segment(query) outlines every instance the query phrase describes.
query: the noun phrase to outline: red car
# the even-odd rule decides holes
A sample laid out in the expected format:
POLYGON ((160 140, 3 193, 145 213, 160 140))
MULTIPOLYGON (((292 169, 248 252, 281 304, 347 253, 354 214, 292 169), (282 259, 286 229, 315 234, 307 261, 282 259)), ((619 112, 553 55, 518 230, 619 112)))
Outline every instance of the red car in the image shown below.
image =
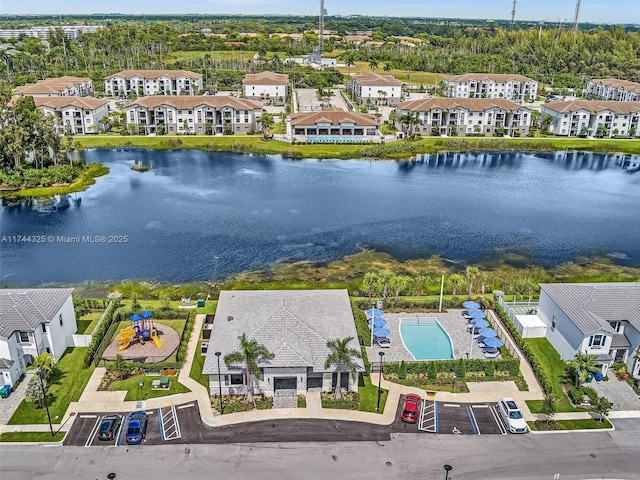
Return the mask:
POLYGON ((404 398, 404 404, 401 415, 401 420, 405 422, 412 423, 416 423, 418 419, 418 413, 420 405, 421 399, 420 395, 412 394, 407 394, 404 398))

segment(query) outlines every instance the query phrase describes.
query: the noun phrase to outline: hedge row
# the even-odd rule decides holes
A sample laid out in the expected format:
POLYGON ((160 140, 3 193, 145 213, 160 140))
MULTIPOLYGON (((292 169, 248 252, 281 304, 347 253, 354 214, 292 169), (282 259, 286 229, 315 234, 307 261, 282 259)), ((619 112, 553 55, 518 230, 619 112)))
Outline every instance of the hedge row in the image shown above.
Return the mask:
MULTIPOLYGON (((114 321, 114 315, 119 305, 117 302, 111 302, 108 307, 101 322, 97 325, 92 334, 92 343, 88 346, 84 356, 84 365, 87 369, 91 364, 98 349, 103 339, 114 321)), ((119 314, 115 321, 119 321, 119 314)))
POLYGON ((371 304, 367 307, 363 305, 359 305, 357 301, 351 300, 352 313, 354 317, 356 328, 357 333, 360 344, 364 346, 370 346, 371 342, 371 334, 365 313, 362 311, 367 308, 371 308, 371 304))
POLYGON ((433 367, 431 370, 431 376, 429 371, 430 365, 434 364, 438 373, 455 373, 459 379, 463 379, 469 373, 482 373, 486 376, 493 377, 496 371, 500 371, 508 373, 509 377, 516 378, 519 373, 519 359, 513 358, 497 359, 493 360, 473 359, 461 359, 454 360, 444 360, 425 362, 391 362, 385 363, 384 368, 385 373, 394 374, 400 377, 410 374, 424 375, 433 379, 433 367))
MULTIPOLYGON (((188 344, 195 322, 195 314, 188 313, 188 316, 185 323, 185 327, 182 334, 176 355, 176 360, 177 364, 181 367, 183 363, 186 352, 187 352, 188 344)), ((196 354, 200 354, 197 351, 196 354)))
MULTIPOLYGON (((152 316, 149 320, 153 321, 155 319, 178 319, 183 318, 185 314, 185 310, 181 310, 167 309, 169 310, 161 309, 153 309, 152 316)), ((141 311, 137 311, 129 310, 121 312, 122 317, 128 319, 135 314, 140 315, 141 311)))
POLYGON ((511 320, 503 309, 498 305, 495 306, 495 311, 509 331, 515 342, 527 359, 530 364, 537 379, 542 389, 545 394, 551 394, 553 390, 552 383, 532 349, 523 340, 515 325, 511 320))

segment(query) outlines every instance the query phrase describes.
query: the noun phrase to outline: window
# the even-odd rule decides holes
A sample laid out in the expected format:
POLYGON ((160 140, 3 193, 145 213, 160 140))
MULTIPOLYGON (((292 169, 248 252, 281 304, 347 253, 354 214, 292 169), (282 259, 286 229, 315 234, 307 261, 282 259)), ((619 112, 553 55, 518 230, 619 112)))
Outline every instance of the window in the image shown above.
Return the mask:
POLYGON ((19 332, 19 338, 21 343, 30 343, 29 338, 29 332, 19 332))
POLYGON ((590 347, 599 347, 604 346, 605 341, 606 337, 602 335, 595 335, 590 337, 589 344, 590 347))
POLYGON ((555 331, 556 325, 556 318, 557 317, 553 316, 551 327, 552 332, 554 329, 555 331))
POLYGON ((46 325, 45 323, 42 323, 41 328, 42 328, 42 332, 45 333, 47 332, 46 325))
POLYGON ((234 375, 230 375, 230 381, 231 385, 242 385, 243 383, 243 375, 241 374, 232 374, 234 375))
POLYGON ((59 322, 60 326, 63 326, 63 321, 62 314, 60 314, 59 317, 59 322))

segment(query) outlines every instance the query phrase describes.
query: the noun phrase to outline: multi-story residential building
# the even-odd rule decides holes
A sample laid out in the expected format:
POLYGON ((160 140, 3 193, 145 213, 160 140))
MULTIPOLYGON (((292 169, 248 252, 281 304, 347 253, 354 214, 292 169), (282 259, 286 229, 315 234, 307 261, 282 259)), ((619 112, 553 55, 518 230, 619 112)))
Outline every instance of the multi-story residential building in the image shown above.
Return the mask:
POLYGON ((612 78, 606 78, 604 79, 594 79, 588 82, 585 91, 585 95, 589 100, 618 101, 629 102, 640 101, 640 83, 612 78))
POLYGON ((203 89, 202 74, 184 70, 125 70, 106 77, 104 81, 105 87, 105 95, 125 97, 131 94, 138 96, 157 95, 198 95, 203 89))
POLYGON ((538 82, 530 78, 521 75, 501 74, 468 73, 467 74, 448 76, 443 80, 444 88, 443 94, 447 97, 460 98, 502 98, 517 102, 532 102, 536 99, 538 86, 538 82))
POLYGON ((103 99, 97 99, 93 97, 34 97, 35 106, 41 109, 45 114, 55 116, 57 129, 61 135, 69 131, 73 134, 97 133, 103 129, 103 125, 99 121, 104 117, 108 115, 108 101, 103 99))
POLYGON ((262 111, 262 104, 257 101, 229 96, 151 96, 137 99, 126 108, 126 120, 128 128, 135 129, 144 134, 156 133, 183 134, 223 134, 246 133, 258 130, 257 119, 262 111))
POLYGON ((22 96, 44 97, 67 96, 85 96, 93 94, 93 86, 91 78, 67 76, 56 78, 49 78, 37 81, 35 84, 29 84, 22 86, 16 87, 15 94, 22 96))
POLYGON ((27 366, 32 364, 35 358, 42 353, 48 353, 57 361, 64 353, 66 348, 74 345, 72 336, 76 333, 77 327, 72 298, 72 289, 0 289, 0 303, 2 310, 0 317, 0 387, 6 385, 13 386, 24 372, 27 366))
POLYGON ((283 105, 287 100, 288 96, 288 75, 266 71, 261 73, 244 75, 243 83, 243 93, 246 98, 262 101, 265 104, 283 105))
POLYGON ((289 124, 289 133, 295 140, 324 143, 329 142, 352 141, 371 141, 378 133, 379 122, 374 115, 349 112, 336 108, 329 108, 322 111, 292 114, 289 124))
POLYGON ((57 29, 61 29, 65 36, 70 39, 77 38, 79 35, 89 33, 94 33, 105 27, 97 25, 75 25, 71 26, 35 26, 24 29, 0 29, 0 38, 17 38, 23 35, 43 39, 47 39, 52 32, 57 29))
POLYGON ((478 134, 491 135, 498 133, 513 136, 528 135, 531 121, 531 109, 505 99, 454 98, 430 98, 401 102, 396 107, 396 123, 410 132, 424 134, 459 135, 478 134))
POLYGON ((564 101, 543 104, 541 110, 542 116, 551 115, 553 120, 550 126, 550 133, 565 136, 589 136, 604 137, 625 136, 637 137, 640 133, 640 102, 598 101, 564 101))
POLYGON ((383 75, 373 72, 368 72, 364 74, 352 75, 349 87, 353 96, 358 102, 363 102, 376 105, 385 104, 396 104, 402 100, 402 82, 390 75, 383 75))

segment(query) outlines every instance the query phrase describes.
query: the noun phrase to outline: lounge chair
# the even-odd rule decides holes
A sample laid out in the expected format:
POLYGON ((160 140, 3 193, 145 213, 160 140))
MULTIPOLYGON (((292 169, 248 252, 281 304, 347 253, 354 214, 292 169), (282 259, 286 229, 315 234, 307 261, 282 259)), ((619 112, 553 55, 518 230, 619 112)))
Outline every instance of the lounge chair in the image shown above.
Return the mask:
POLYGON ((499 351, 497 352, 490 353, 488 352, 484 352, 484 354, 485 358, 490 359, 494 359, 499 357, 500 356, 500 352, 499 351))
POLYGON ((499 353, 499 349, 498 349, 494 347, 490 347, 484 346, 486 347, 482 347, 483 354, 484 353, 499 353))

